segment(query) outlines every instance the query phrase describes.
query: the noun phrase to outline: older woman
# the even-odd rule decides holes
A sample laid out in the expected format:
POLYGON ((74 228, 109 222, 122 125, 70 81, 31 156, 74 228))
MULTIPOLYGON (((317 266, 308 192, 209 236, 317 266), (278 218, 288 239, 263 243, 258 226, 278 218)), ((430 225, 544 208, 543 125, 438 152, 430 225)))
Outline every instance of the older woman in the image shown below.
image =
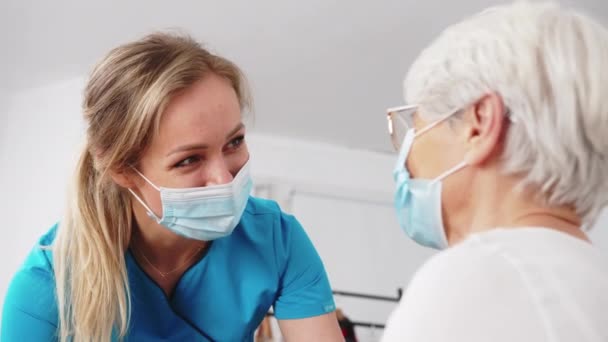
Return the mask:
POLYGON ((404 85, 408 106, 389 109, 389 126, 395 147, 400 153, 394 174, 397 187, 395 202, 401 226, 411 238, 423 245, 446 250, 440 253, 419 270, 389 322, 383 341, 608 341, 608 270, 605 260, 589 241, 585 230, 593 225, 608 199, 608 102, 605 97, 608 92, 608 33, 602 26, 585 16, 549 3, 517 3, 488 10, 449 28, 421 54, 408 73, 404 85))

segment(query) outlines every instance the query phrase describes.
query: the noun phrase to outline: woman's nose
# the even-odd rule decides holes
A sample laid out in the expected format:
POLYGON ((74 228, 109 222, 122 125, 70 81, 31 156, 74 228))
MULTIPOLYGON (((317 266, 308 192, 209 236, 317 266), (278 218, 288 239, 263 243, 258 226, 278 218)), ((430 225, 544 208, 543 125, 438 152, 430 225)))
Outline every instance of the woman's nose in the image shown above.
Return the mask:
POLYGON ((223 160, 219 160, 210 165, 205 174, 205 182, 204 186, 209 186, 226 184, 231 182, 234 178, 232 174, 226 164, 223 160))

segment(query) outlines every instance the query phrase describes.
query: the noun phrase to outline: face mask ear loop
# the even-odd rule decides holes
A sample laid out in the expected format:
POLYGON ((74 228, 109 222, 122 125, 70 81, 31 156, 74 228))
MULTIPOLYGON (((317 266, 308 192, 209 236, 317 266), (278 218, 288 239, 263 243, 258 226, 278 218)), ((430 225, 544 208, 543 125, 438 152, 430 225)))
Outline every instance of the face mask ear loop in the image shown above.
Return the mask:
POLYGON ((413 141, 416 135, 414 131, 414 129, 410 129, 406 134, 403 141, 395 169, 395 170, 399 170, 404 167, 407 171, 407 168, 405 168, 405 164, 413 143, 413 141))
POLYGON ((158 217, 145 203, 133 190, 129 189, 128 190, 143 207, 147 210, 148 214, 158 222, 162 221, 160 220, 162 219, 158 217))
POLYGON ((465 168, 469 164, 465 161, 462 161, 454 167, 445 172, 436 178, 432 181, 432 184, 434 184, 441 181, 451 175, 465 168))
MULTIPOLYGON (((128 190, 145 209, 147 210, 148 214, 158 222, 162 221, 161 220, 146 204, 132 189, 128 189, 128 190)), ((161 193, 161 189, 154 184, 146 177, 139 171, 136 168, 132 167, 133 170, 140 176, 150 185, 155 189, 161 193)))
POLYGON ((139 171, 136 168, 132 167, 133 170, 140 176, 150 185, 158 191, 160 192, 162 190, 158 187, 153 183, 139 171))
POLYGON ((440 119, 434 122, 423 128, 418 132, 416 132, 416 137, 420 136, 424 134, 430 130, 443 122, 447 120, 454 115, 460 111, 455 111, 448 115, 447 115, 440 119))

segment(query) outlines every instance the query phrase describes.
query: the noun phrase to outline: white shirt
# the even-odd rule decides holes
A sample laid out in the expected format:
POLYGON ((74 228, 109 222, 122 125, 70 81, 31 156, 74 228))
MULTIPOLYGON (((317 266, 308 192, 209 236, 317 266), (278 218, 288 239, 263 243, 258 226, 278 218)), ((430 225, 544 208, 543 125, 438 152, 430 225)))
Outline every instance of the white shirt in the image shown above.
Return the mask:
POLYGON ((390 318, 382 341, 449 342, 453 341, 486 342, 516 341, 521 342, 561 342, 608 341, 608 260, 591 244, 556 231, 544 228, 518 228, 514 229, 498 229, 474 235, 463 242, 438 254, 426 263, 415 275, 401 302, 390 318))

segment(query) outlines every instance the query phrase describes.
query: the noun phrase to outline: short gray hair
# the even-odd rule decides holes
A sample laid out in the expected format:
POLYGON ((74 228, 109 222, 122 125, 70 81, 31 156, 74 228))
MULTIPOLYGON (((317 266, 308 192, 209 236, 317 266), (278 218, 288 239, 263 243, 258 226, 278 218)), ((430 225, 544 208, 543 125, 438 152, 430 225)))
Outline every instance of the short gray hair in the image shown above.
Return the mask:
POLYGON ((517 122, 510 127, 503 157, 504 173, 523 175, 522 187, 532 186, 538 189, 549 205, 573 205, 582 217, 585 225, 590 226, 608 203, 608 47, 608 31, 598 23, 586 16, 550 2, 538 3, 518 2, 489 9, 447 29, 421 54, 412 66, 404 82, 406 102, 419 104, 423 116, 434 118, 467 106, 488 93, 495 92, 499 94, 517 122))

